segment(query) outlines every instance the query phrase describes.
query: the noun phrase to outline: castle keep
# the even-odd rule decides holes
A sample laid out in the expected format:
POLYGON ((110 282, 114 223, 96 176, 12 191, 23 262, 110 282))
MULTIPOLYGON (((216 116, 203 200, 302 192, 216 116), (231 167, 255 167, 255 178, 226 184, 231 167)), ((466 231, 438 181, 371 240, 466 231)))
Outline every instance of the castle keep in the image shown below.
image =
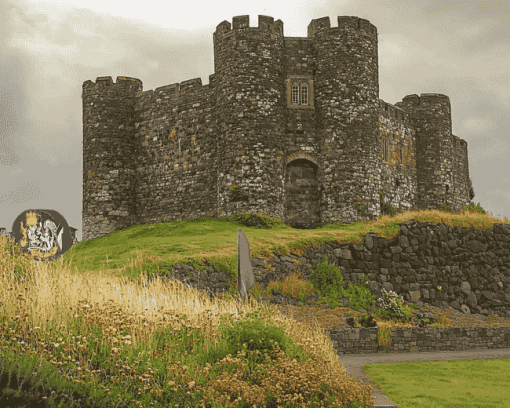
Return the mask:
POLYGON ((283 21, 258 15, 258 27, 249 27, 249 16, 237 16, 218 25, 213 35, 214 51, 214 72, 205 86, 198 78, 145 91, 139 79, 118 76, 115 84, 109 76, 83 82, 83 241, 129 226, 210 216, 229 217, 237 212, 261 213, 284 220, 286 224, 296 228, 316 228, 332 222, 348 223, 378 219, 383 209, 379 195, 399 213, 412 209, 442 209, 445 204, 452 210, 459 211, 474 197, 469 178, 467 142, 452 134, 450 101, 447 95, 431 93, 407 96, 393 106, 379 98, 377 28, 367 20, 355 17, 338 17, 338 27, 330 27, 329 17, 311 20, 307 37, 284 37, 283 21))

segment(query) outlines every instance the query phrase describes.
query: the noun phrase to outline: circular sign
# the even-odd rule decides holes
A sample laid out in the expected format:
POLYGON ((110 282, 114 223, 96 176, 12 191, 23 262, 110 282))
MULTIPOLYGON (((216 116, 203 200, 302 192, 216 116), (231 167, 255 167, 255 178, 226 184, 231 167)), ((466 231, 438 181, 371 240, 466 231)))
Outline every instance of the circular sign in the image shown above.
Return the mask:
POLYGON ((14 222, 12 227, 12 231, 15 241, 18 245, 22 253, 30 255, 35 261, 50 262, 61 257, 66 252, 71 248, 73 244, 69 226, 65 219, 57 211, 51 210, 26 210, 19 215, 14 222))

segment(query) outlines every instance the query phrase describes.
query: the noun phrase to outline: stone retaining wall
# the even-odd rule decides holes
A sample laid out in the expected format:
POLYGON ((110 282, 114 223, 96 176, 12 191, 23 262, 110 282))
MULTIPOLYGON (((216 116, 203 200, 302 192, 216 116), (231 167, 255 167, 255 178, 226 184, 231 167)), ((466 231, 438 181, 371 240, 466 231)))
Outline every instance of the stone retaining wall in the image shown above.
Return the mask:
MULTIPOLYGON (((368 233, 360 244, 341 244, 336 241, 329 241, 317 247, 307 247, 302 255, 293 254, 280 255, 273 251, 271 260, 261 257, 252 257, 251 262, 256 282, 265 290, 271 281, 281 281, 295 272, 304 280, 314 281, 312 270, 317 271, 317 267, 327 254, 329 264, 339 267, 344 281, 344 289, 348 288, 349 283, 360 284, 362 275, 369 280, 370 295, 380 299, 382 289, 395 292, 404 299, 405 303, 413 303, 419 306, 428 305, 446 309, 450 307, 467 314, 496 315, 510 319, 510 226, 503 224, 494 224, 492 228, 483 230, 468 228, 451 227, 443 224, 424 223, 413 219, 399 224, 400 230, 396 236, 389 240, 374 233, 368 233)), ((197 271, 192 266, 178 264, 164 272, 198 289, 206 290, 212 297, 227 291, 232 278, 228 272, 218 270, 207 261, 203 261, 203 268, 197 271)))
POLYGON ((377 338, 378 327, 372 328, 337 328, 326 332, 333 343, 333 348, 337 354, 360 354, 384 352, 418 352, 441 351, 455 351, 473 349, 485 349, 510 348, 510 326, 499 326, 494 328, 480 327, 438 328, 391 328, 391 347, 379 346, 377 338))

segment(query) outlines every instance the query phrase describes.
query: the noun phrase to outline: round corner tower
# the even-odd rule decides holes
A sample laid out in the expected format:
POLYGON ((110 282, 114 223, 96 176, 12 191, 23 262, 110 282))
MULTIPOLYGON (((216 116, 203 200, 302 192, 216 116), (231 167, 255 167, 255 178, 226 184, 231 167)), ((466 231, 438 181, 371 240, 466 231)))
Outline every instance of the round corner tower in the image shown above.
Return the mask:
POLYGON ((136 220, 135 183, 135 121, 134 108, 136 95, 143 90, 142 82, 136 78, 117 77, 117 82, 113 84, 112 77, 97 77, 96 82, 84 81, 82 88, 83 116, 83 175, 82 228, 84 241, 103 236, 113 231, 131 226, 136 220))
POLYGON ((314 78, 317 131, 323 148, 320 154, 320 166, 318 177, 320 187, 321 215, 321 226, 331 222, 351 223, 363 219, 376 219, 380 212, 379 196, 380 182, 380 164, 378 136, 379 104, 378 60, 378 47, 377 28, 367 20, 358 17, 338 16, 338 27, 331 28, 329 17, 312 20, 308 28, 308 36, 313 42, 315 69, 314 78), (364 206, 358 211, 352 206, 358 202, 364 206))
POLYGON ((284 215, 283 203, 284 199, 283 158, 284 148, 283 137, 285 133, 284 43, 283 24, 279 19, 275 22, 272 17, 258 15, 258 27, 249 27, 249 15, 233 17, 232 28, 229 22, 225 21, 218 25, 213 36, 214 44, 214 62, 216 89, 216 117, 219 134, 217 139, 218 187, 218 217, 225 217, 237 212, 263 213, 269 216, 283 219, 284 215), (238 193, 233 195, 232 188, 238 189, 238 193))
POLYGON ((417 203, 416 205, 418 210, 441 209, 445 204, 455 211, 460 211, 461 207, 452 200, 454 181, 453 147, 451 113, 451 104, 448 96, 442 94, 428 93, 423 93, 419 96, 415 94, 404 97, 402 101, 402 107, 410 113, 412 122, 416 130, 417 203))

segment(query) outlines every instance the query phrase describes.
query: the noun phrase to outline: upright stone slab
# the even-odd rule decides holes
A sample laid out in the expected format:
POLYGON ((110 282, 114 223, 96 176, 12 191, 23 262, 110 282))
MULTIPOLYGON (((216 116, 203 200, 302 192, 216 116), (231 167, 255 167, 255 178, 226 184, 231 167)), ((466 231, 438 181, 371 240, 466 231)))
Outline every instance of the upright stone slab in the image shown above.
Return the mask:
POLYGON ((238 233, 238 290, 240 295, 243 300, 245 299, 249 291, 255 284, 255 279, 250 259, 250 253, 249 244, 246 237, 244 233, 239 228, 238 233))
POLYGON ((56 211, 52 210, 26 210, 19 215, 13 223, 12 230, 15 241, 20 246, 20 252, 30 255, 34 260, 44 262, 50 262, 59 258, 72 247, 73 242, 68 224, 64 217, 56 211))

